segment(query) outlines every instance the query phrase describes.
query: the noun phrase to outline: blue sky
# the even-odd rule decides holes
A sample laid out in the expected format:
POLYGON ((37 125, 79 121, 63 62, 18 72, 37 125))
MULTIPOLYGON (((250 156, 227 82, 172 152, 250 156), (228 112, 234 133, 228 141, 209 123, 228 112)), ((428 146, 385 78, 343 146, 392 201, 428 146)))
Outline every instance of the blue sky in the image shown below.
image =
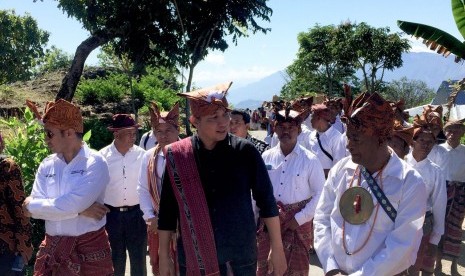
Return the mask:
MULTIPOLYGON (((213 52, 197 66, 194 72, 194 83, 196 87, 206 86, 229 80, 235 81, 235 89, 258 80, 284 68, 292 63, 298 49, 297 37, 298 33, 306 31, 316 24, 325 25, 336 25, 347 20, 359 23, 365 22, 374 27, 390 27, 392 32, 400 32, 395 20, 411 21, 431 25, 447 31, 456 37, 461 38, 454 21, 449 1, 439 0, 393 0, 389 1, 359 0, 332 0, 328 1, 314 0, 269 0, 268 5, 274 10, 270 22, 264 22, 263 26, 269 27, 273 30, 266 35, 259 33, 239 40, 237 46, 231 44, 225 52, 213 52)), ((57 8, 57 1, 47 0, 39 1, 35 3, 31 0, 0 0, 0 9, 14 9, 18 15, 23 15, 26 11, 37 20, 40 28, 46 30, 51 34, 48 46, 54 45, 69 53, 73 53, 78 45, 88 36, 88 32, 80 27, 80 23, 65 14, 57 8)), ((425 46, 417 42, 413 46, 412 51, 428 51, 425 46)), ((97 64, 96 51, 89 58, 86 64, 97 64)))

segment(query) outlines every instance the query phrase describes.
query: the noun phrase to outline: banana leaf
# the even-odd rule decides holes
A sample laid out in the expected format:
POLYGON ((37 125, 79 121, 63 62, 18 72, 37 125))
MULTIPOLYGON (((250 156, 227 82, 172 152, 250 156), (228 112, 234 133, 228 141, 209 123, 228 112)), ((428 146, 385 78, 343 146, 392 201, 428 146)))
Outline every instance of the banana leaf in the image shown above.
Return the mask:
POLYGON ((450 53, 454 54, 456 57, 455 61, 458 62, 463 59, 465 59, 465 44, 453 36, 444 31, 431 26, 426 25, 417 23, 402 21, 398 20, 397 23, 398 27, 408 34, 420 38, 424 39, 423 43, 427 45, 431 50, 435 50, 439 53, 447 57, 450 53))
POLYGON ((465 8, 463 0, 451 0, 452 11, 453 13, 454 19, 456 23, 457 27, 463 38, 465 38, 465 8))

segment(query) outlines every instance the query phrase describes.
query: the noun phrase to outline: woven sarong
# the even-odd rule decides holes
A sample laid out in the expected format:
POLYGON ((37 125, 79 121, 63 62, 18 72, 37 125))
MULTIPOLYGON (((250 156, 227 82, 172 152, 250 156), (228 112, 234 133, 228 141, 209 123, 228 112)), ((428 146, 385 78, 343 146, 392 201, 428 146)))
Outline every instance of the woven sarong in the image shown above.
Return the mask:
POLYGON ((186 258, 186 275, 201 275, 201 270, 206 275, 220 275, 214 237, 205 196, 196 164, 193 149, 191 138, 189 137, 165 147, 166 164, 172 187, 178 203, 180 216, 180 221, 181 235, 186 258))
POLYGON ((52 236, 46 235, 44 241, 41 243, 34 268, 34 276, 39 276, 64 275, 68 276, 75 275, 113 275, 113 266, 111 256, 110 246, 107 234, 103 227, 99 230, 87 233, 76 237, 66 236, 52 236))
POLYGON ((463 182, 447 181, 447 204, 445 226, 445 232, 443 238, 443 245, 442 250, 444 255, 447 255, 456 258, 460 257, 460 249, 462 238, 462 225, 464 221, 465 213, 465 183, 463 182))
POLYGON ((432 273, 434 272, 436 257, 436 255, 428 255, 427 252, 429 246, 430 234, 426 234, 428 235, 423 235, 421 242, 421 244, 417 254, 417 258, 414 267, 416 271, 422 271, 432 273))
MULTIPOLYGON (((300 226, 295 230, 287 229, 281 233, 285 255, 288 267, 285 275, 303 275, 307 276, 309 272, 309 255, 308 253, 311 247, 311 242, 313 235, 312 231, 313 229, 311 221, 300 226)), ((257 273, 258 276, 267 275, 268 265, 267 261, 270 250, 270 241, 268 233, 265 229, 263 221, 261 221, 258 232, 257 240, 258 250, 257 273)), ((311 199, 308 199, 300 202, 288 205, 284 205, 278 201, 279 216, 282 230, 284 225, 294 218, 295 214, 302 210, 311 199)))

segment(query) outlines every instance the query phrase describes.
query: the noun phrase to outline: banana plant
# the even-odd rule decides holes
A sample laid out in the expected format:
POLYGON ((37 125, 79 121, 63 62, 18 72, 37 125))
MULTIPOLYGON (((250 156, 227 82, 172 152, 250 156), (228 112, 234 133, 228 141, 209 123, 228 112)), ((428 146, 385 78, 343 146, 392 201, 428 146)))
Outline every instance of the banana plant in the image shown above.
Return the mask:
MULTIPOLYGON (((463 42, 445 31, 439 29, 428 25, 404 21, 398 20, 397 23, 398 27, 406 33, 417 38, 422 38, 424 44, 432 50, 447 57, 452 53, 455 57, 455 62, 459 62, 465 59, 465 41, 463 42)), ((464 40, 465 38, 465 5, 464 0, 451 0, 452 13, 457 27, 464 40)), ((447 105, 449 111, 455 102, 455 98, 460 90, 465 89, 465 78, 453 86, 453 92, 450 94, 447 105)))
MULTIPOLYGON (((437 28, 427 25, 399 20, 397 22, 398 27, 406 33, 415 37, 423 39, 423 43, 429 47, 432 50, 447 57, 451 54, 455 55, 455 61, 458 62, 465 59, 465 43, 446 32, 437 28)), ((457 27, 463 38, 465 38, 465 7, 464 0, 451 0, 452 11, 457 27)))

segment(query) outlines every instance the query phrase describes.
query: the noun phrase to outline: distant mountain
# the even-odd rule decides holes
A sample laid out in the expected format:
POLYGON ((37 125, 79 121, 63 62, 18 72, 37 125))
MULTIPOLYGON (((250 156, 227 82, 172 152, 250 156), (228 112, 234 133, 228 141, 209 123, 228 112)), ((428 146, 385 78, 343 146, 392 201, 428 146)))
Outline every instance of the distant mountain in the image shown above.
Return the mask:
MULTIPOLYGON (((465 77, 465 65, 461 63, 455 63, 452 56, 445 58, 439 54, 422 52, 424 53, 408 53, 403 55, 403 66, 393 71, 385 71, 384 81, 398 80, 405 76, 409 79, 423 81, 432 89, 437 90, 440 86, 442 81, 452 79, 461 79, 465 77)), ((270 101, 273 95, 279 95, 281 89, 285 82, 283 75, 284 71, 278 71, 258 81, 243 87, 237 88, 232 87, 229 94, 229 101, 237 108, 249 108, 253 109, 261 105, 262 101, 270 101)))

